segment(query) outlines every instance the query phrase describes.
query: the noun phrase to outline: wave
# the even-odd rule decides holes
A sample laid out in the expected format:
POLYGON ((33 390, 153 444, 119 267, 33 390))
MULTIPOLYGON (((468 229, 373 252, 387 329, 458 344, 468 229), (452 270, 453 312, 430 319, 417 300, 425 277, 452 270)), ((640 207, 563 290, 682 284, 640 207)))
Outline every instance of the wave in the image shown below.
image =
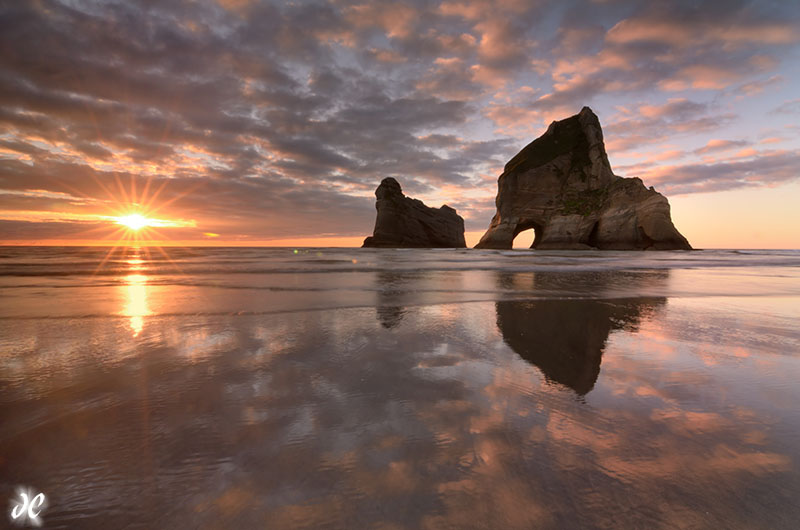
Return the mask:
POLYGON ((800 250, 730 250, 649 252, 635 251, 552 251, 514 250, 510 251, 459 249, 306 249, 297 252, 272 248, 198 248, 190 250, 171 251, 170 259, 157 255, 120 251, 119 255, 109 256, 107 251, 82 247, 65 249, 15 247, 11 253, 7 247, 0 256, 0 277, 122 277, 133 274, 151 277, 233 275, 343 274, 389 272, 418 273, 435 273, 452 271, 551 272, 585 271, 685 269, 731 267, 800 267, 800 250))

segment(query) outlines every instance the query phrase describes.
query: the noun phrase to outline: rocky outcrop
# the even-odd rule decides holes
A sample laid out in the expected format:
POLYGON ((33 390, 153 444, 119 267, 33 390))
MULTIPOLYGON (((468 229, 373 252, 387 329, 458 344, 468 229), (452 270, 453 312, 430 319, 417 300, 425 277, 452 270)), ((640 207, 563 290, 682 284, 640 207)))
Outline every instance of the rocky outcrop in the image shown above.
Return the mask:
POLYGON ((464 221, 453 208, 443 204, 439 209, 428 207, 418 200, 407 197, 403 194, 399 183, 393 178, 384 178, 375 193, 377 198, 376 208, 377 214, 373 235, 364 240, 362 247, 408 248, 466 248, 464 233, 464 221))
POLYGON ((646 188, 639 178, 623 178, 613 174, 605 150, 600 122, 590 108, 584 107, 579 114, 551 124, 545 133, 523 149, 507 163, 498 180, 497 211, 488 229, 475 248, 510 249, 514 238, 522 231, 533 228, 536 236, 531 248, 542 249, 692 249, 688 242, 672 224, 668 200, 652 188, 646 188))

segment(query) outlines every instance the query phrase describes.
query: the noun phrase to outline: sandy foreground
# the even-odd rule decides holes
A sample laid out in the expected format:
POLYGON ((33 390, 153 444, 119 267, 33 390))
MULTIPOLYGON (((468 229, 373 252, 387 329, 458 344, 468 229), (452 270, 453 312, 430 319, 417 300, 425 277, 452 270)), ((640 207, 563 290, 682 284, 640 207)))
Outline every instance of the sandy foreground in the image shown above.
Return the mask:
POLYGON ((793 528, 800 517, 800 285, 797 267, 679 267, 655 270, 528 270, 486 265, 465 270, 423 270, 398 266, 291 274, 196 272, 165 275, 136 263, 118 274, 77 279, 52 275, 3 277, 0 322, 0 487, 9 500, 19 484, 46 493, 48 506, 41 514, 47 528, 640 528, 793 528))

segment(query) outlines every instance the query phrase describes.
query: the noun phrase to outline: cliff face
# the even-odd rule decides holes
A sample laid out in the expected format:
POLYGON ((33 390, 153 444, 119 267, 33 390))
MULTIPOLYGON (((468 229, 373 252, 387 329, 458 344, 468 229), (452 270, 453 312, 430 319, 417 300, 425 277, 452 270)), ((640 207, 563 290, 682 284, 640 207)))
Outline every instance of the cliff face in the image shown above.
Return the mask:
POLYGON ((510 249, 514 238, 523 230, 535 228, 535 237, 532 249, 691 249, 689 243, 672 224, 668 200, 652 188, 647 189, 639 178, 620 178, 613 174, 604 147, 602 131, 598 118, 587 106, 579 114, 560 121, 553 122, 545 133, 523 149, 507 163, 498 181, 497 210, 489 228, 475 248, 510 249))
POLYGON ((438 209, 426 206, 421 201, 407 197, 403 194, 399 183, 393 178, 384 178, 375 193, 377 198, 376 206, 377 214, 373 235, 365 239, 362 247, 409 248, 465 248, 464 221, 453 208, 444 205, 438 209))

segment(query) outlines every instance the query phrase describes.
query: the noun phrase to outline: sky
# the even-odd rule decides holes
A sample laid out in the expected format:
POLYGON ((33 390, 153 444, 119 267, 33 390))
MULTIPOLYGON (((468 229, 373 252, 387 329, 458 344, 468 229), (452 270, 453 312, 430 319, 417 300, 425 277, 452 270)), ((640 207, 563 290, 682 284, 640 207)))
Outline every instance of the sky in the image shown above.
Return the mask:
POLYGON ((33 0, 2 3, 0 16, 0 244, 94 244, 134 238, 116 219, 136 213, 151 220, 137 237, 163 244, 358 246, 375 224, 375 189, 383 177, 396 177, 406 193, 436 207, 447 202, 465 218, 468 245, 475 244, 490 223, 502 165, 552 123, 590 106, 600 119, 612 168, 618 176, 639 177, 669 198, 675 225, 696 248, 800 248, 800 1, 637 1, 627 0, 383 2, 212 0, 127 1, 33 0))

